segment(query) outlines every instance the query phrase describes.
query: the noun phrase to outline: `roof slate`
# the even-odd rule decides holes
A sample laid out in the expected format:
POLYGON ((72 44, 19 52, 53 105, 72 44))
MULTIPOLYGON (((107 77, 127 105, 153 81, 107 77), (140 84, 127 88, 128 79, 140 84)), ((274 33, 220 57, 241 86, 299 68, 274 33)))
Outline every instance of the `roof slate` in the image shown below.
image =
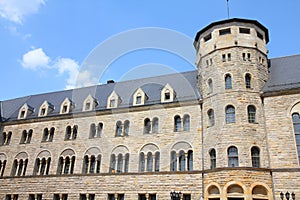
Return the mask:
POLYGON ((264 94, 265 93, 270 92, 274 92, 293 89, 298 88, 300 88, 300 54, 296 55, 284 57, 270 59, 269 76, 268 80, 265 85, 263 89, 264 94))
POLYGON ((96 99, 98 104, 94 110, 105 110, 107 105, 107 100, 110 94, 114 91, 118 94, 121 99, 121 103, 117 108, 122 108, 131 107, 133 103, 133 96, 137 89, 140 88, 145 92, 148 98, 144 105, 149 105, 161 103, 161 91, 167 83, 174 89, 176 96, 175 101, 195 100, 201 98, 197 89, 197 70, 193 71, 160 76, 140 79, 107 84, 62 91, 40 94, 13 99, 0 102, 2 105, 2 118, 6 121, 15 121, 18 117, 19 110, 25 103, 34 108, 34 112, 31 115, 27 116, 27 119, 38 117, 38 112, 40 107, 44 102, 45 100, 53 106, 54 110, 47 115, 50 116, 59 115, 61 103, 68 97, 75 105, 75 107, 72 111, 73 113, 82 112, 83 104, 84 100, 90 95, 96 99))

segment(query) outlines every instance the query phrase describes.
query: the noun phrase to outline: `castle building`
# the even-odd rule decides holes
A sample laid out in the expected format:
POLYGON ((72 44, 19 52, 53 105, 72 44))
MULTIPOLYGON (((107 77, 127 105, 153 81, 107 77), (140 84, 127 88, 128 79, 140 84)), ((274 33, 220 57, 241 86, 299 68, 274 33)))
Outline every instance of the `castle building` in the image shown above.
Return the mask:
POLYGON ((75 200, 103 200, 164 200, 171 199, 170 192, 180 192, 182 200, 263 200, 288 199, 284 194, 290 194, 290 199, 299 198, 300 191, 300 55, 269 59, 267 47, 269 36, 267 28, 255 20, 233 18, 212 23, 198 32, 194 42, 197 70, 180 73, 120 82, 116 83, 111 81, 106 84, 17 98, 0 102, 0 199, 11 200, 42 200, 75 200))

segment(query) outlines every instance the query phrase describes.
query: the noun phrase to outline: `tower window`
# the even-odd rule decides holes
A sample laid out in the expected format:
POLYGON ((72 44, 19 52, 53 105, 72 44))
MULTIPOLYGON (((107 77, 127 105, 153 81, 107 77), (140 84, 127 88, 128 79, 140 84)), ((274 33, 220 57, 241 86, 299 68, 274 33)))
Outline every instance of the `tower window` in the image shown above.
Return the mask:
POLYGON ((233 123, 235 123, 235 108, 232 106, 230 105, 226 107, 226 124, 233 123))
POLYGON ((258 147, 253 147, 252 146, 251 151, 252 167, 258 167, 256 168, 260 167, 260 151, 258 147))
POLYGON ((232 89, 232 82, 231 75, 230 74, 226 74, 225 77, 225 89, 232 89))
POLYGON ((216 167, 216 153, 215 149, 211 149, 209 153, 210 155, 210 167, 211 169, 215 169, 216 167))
POLYGON ((250 34, 250 29, 248 28, 239 28, 239 32, 243 34, 250 34))
POLYGON ((231 167, 238 167, 238 149, 236 147, 232 146, 228 148, 228 166, 231 167))
POLYGON ((213 93, 213 84, 212 79, 210 79, 208 80, 209 92, 210 94, 213 93))
POLYGON ((251 75, 250 74, 246 74, 245 77, 245 82, 246 88, 251 88, 251 75))
POLYGON ((223 29, 219 30, 219 35, 221 36, 222 35, 231 34, 231 29, 229 28, 225 29, 223 29))
POLYGON ((210 34, 206 35, 204 38, 204 42, 206 42, 212 38, 211 32, 210 34))
POLYGON ((226 62, 226 54, 222 54, 222 61, 225 62, 226 62))
POLYGON ((214 126, 215 122, 214 115, 214 111, 215 110, 211 109, 208 111, 209 125, 210 127, 214 126))
POLYGON ((228 61, 231 61, 231 54, 229 52, 227 55, 228 61))
POLYGON ((257 37, 261 39, 262 40, 264 40, 263 34, 259 33, 261 32, 256 31, 257 33, 257 37))
POLYGON ((249 105, 247 110, 248 112, 248 122, 251 123, 255 123, 256 121, 256 110, 255 106, 251 105, 249 105))
POLYGON ((246 54, 244 53, 242 53, 243 61, 246 61, 246 54))

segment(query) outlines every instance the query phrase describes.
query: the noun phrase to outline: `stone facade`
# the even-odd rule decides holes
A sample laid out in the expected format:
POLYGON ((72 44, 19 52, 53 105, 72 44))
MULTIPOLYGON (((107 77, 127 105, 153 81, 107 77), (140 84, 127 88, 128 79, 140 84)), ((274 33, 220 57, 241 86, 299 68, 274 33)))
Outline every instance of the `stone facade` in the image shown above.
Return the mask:
MULTIPOLYGON (((257 21, 237 19, 232 19, 210 24, 198 33, 194 43, 197 53, 196 63, 198 70, 191 74, 198 77, 194 94, 201 93, 200 97, 183 96, 170 82, 159 88, 158 103, 146 104, 148 100, 147 92, 154 88, 136 88, 129 98, 133 98, 131 106, 118 107, 123 97, 115 91, 108 93, 102 102, 107 102, 107 107, 100 110, 92 109, 98 106, 98 100, 90 94, 79 102, 63 97, 60 106, 52 106, 50 99, 42 99, 41 108, 30 108, 30 101, 18 103, 17 108, 12 109, 18 100, 1 104, 1 109, 8 109, 3 105, 9 105, 16 118, 7 119, 1 114, 1 119, 0 174, 0 199, 120 199, 170 199, 170 191, 180 191, 183 195, 182 199, 229 200, 268 200, 280 199, 278 193, 288 191, 296 193, 296 199, 300 194, 300 173, 297 143, 293 125, 292 113, 300 113, 300 91, 296 89, 277 92, 262 92, 269 77, 269 68, 267 54, 268 30, 257 21), (83 112, 71 112, 73 108, 84 101, 83 112), (39 112, 38 116, 26 118, 27 113, 39 112), (46 115, 57 108, 60 114, 46 115), (112 104, 112 98, 117 99, 117 104, 112 104), (139 103, 138 95, 143 97, 139 103), (179 97, 185 100, 178 101, 179 97)), ((181 85, 182 90, 194 87, 181 85)))

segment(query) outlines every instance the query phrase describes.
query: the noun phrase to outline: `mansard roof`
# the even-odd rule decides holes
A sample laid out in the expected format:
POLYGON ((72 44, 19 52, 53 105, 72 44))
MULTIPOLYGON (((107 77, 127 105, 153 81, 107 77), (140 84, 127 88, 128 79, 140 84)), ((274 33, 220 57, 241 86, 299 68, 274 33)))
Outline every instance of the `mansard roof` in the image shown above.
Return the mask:
POLYGON ((25 103, 33 107, 34 111, 31 115, 26 118, 27 119, 37 118, 40 105, 45 101, 49 102, 53 105, 54 109, 48 116, 53 116, 60 115, 60 108, 65 99, 68 98, 74 103, 74 109, 72 109, 71 113, 77 113, 82 112, 83 103, 88 95, 92 95, 97 100, 98 104, 95 108, 96 111, 107 110, 107 99, 114 90, 119 95, 122 100, 118 108, 125 108, 133 106, 133 96, 136 90, 140 88, 147 94, 148 98, 144 105, 161 104, 161 91, 168 83, 176 92, 176 99, 173 101, 178 102, 192 100, 196 100, 200 98, 197 88, 197 70, 194 71, 186 72, 153 77, 105 84, 87 87, 70 90, 60 91, 34 95, 8 100, 0 102, 2 109, 1 111, 3 120, 8 121, 12 121, 17 120, 18 116, 19 110, 25 103))
POLYGON ((285 57, 282 57, 270 59, 269 68, 269 75, 268 80, 265 85, 263 89, 264 94, 265 93, 274 92, 279 92, 285 90, 289 90, 293 89, 300 88, 300 54, 298 55, 289 56, 285 57))

